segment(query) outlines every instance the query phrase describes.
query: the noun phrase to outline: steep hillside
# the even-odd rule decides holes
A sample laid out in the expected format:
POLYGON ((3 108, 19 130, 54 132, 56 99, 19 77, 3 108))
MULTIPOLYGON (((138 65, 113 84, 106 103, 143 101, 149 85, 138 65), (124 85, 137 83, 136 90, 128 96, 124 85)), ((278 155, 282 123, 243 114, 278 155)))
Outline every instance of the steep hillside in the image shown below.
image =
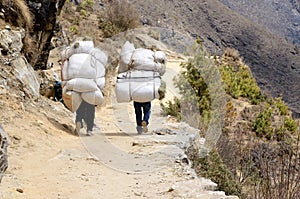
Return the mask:
POLYGON ((244 16, 252 21, 261 25, 273 32, 293 43, 300 45, 300 40, 299 36, 300 32, 300 1, 296 0, 280 0, 282 1, 275 0, 269 1, 271 0, 251 0, 253 1, 241 0, 238 1, 234 0, 219 0, 223 3, 229 8, 244 16))
POLYGON ((130 0, 140 10, 142 17, 149 25, 156 26, 165 27, 185 32, 185 31, 196 38, 201 37, 205 45, 210 52, 216 54, 221 54, 227 46, 237 49, 244 60, 250 67, 259 85, 265 92, 275 96, 283 95, 283 99, 287 102, 294 112, 300 112, 300 106, 298 98, 300 91, 300 86, 298 83, 300 79, 300 60, 299 49, 293 45, 289 43, 283 38, 269 31, 265 27, 251 21, 237 13, 231 10, 219 1, 215 0, 205 1, 206 0, 196 1, 197 0, 181 1, 177 0, 171 1, 142 1, 130 0))

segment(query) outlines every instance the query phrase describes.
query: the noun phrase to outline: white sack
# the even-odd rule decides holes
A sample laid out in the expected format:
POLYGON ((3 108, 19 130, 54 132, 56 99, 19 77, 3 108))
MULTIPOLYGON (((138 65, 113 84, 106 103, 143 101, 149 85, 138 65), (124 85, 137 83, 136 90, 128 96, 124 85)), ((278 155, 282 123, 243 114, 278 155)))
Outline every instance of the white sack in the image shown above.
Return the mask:
POLYGON ((88 53, 94 48, 94 44, 93 41, 77 41, 73 43, 72 42, 71 46, 67 47, 66 49, 61 52, 61 60, 69 59, 73 54, 84 53, 88 53))
POLYGON ((146 102, 151 101, 154 99, 159 99, 158 89, 159 89, 161 82, 161 81, 160 77, 150 77, 146 78, 126 79, 117 79, 116 88, 115 87, 117 102, 119 103, 126 102, 130 102, 131 100, 139 102, 146 102))
POLYGON ((82 99, 88 103, 91 104, 101 106, 103 104, 104 100, 104 98, 102 93, 98 88, 98 90, 91 92, 86 92, 81 94, 82 99))
POLYGON ((132 48, 132 44, 126 42, 122 48, 120 58, 118 73, 126 72, 127 71, 131 68, 137 70, 158 71, 162 76, 165 72, 165 68, 166 58, 165 54, 161 51, 154 52, 151 50, 142 48, 138 48, 134 50, 134 48, 132 48), (130 66, 128 65, 133 64, 130 66))
POLYGON ((105 53, 103 53, 100 49, 94 48, 94 49, 90 51, 91 58, 91 62, 90 62, 92 67, 96 69, 96 78, 103 77, 105 76, 105 72, 106 68, 105 68, 107 63, 107 59, 108 59, 105 53))
POLYGON ((106 66, 108 59, 107 55, 104 52, 97 48, 93 48, 89 53, 90 54, 94 57, 94 59, 98 60, 103 66, 106 66))
POLYGON ((167 61, 167 58, 164 52, 162 51, 156 51, 154 52, 154 56, 155 60, 159 63, 163 63, 164 65, 167 61))
POLYGON ((134 45, 128 41, 126 41, 124 45, 122 47, 120 54, 119 71, 119 73, 126 72, 128 69, 128 65, 130 61, 132 54, 135 49, 134 45))
POLYGON ((152 69, 155 62, 154 61, 154 52, 152 50, 141 48, 137 48, 133 53, 132 59, 134 64, 134 67, 143 67, 145 68, 140 70, 147 70, 148 67, 148 70, 152 69))
POLYGON ((98 88, 102 90, 104 88, 105 84, 105 77, 100 77, 96 79, 96 83, 98 87, 98 88))
POLYGON ((79 93, 78 93, 74 91, 66 91, 68 92, 64 92, 63 91, 62 96, 64 103, 68 109, 72 112, 75 112, 78 108, 80 105, 82 101, 82 99, 79 93))
POLYGON ((80 54, 75 54, 70 57, 69 60, 66 60, 62 68, 62 79, 63 81, 68 80, 75 78, 80 78, 95 79, 97 74, 95 73, 97 72, 96 69, 91 66, 91 55, 82 53, 80 54))
POLYGON ((96 81, 92 79, 76 78, 69 80, 65 85, 63 89, 66 90, 70 90, 78 92, 87 92, 96 91, 98 89, 97 86, 96 81))

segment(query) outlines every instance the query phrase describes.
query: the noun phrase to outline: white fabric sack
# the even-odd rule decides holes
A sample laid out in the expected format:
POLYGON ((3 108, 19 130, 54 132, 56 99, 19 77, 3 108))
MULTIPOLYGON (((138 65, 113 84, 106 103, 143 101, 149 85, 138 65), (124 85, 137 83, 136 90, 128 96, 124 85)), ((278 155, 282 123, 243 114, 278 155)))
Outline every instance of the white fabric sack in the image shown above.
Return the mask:
POLYGON ((108 58, 106 54, 104 52, 97 48, 94 48, 88 53, 92 55, 93 59, 95 59, 99 61, 99 62, 103 65, 104 69, 107 64, 108 58))
POLYGON ((67 82, 64 87, 65 90, 70 90, 78 92, 87 92, 96 91, 98 89, 97 86, 96 81, 92 79, 76 78, 75 78, 68 81, 67 82))
POLYGON ((64 101, 64 103, 71 112, 75 112, 78 108, 80 105, 82 101, 82 99, 79 93, 78 93, 74 91, 67 91, 62 93, 62 97, 64 101))
POLYGON ((77 41, 73 43, 72 42, 71 46, 67 47, 66 49, 61 52, 61 60, 69 59, 73 54, 84 53, 88 53, 94 48, 94 44, 93 41, 77 41))
POLYGON ((102 90, 104 88, 105 84, 105 77, 100 77, 96 79, 96 83, 98 88, 102 90))
POLYGON ((119 69, 119 73, 126 72, 128 69, 128 65, 130 61, 132 54, 135 49, 134 45, 128 41, 126 41, 124 45, 122 47, 120 54, 119 69))
POLYGON ((155 99, 159 99, 159 95, 158 90, 160 86, 161 82, 161 79, 159 78, 155 78, 154 80, 150 80, 146 82, 144 82, 132 90, 131 94, 132 96, 132 100, 138 102, 147 102, 151 101, 155 99))
POLYGON ((154 99, 159 99, 158 89, 159 89, 161 82, 160 76, 154 76, 152 75, 156 73, 155 72, 145 71, 137 71, 137 73, 129 74, 126 75, 124 74, 119 75, 117 81, 115 90, 116 94, 117 102, 119 103, 126 102, 130 102, 131 100, 139 102, 146 102, 151 101, 154 99), (145 76, 143 77, 138 77, 137 74, 141 75, 139 76, 145 76), (119 77, 124 77, 126 76, 129 78, 121 78, 119 77), (149 74, 149 72, 151 73, 153 74, 149 74))
POLYGON ((163 63, 164 65, 167 61, 167 59, 165 53, 162 51, 156 51, 154 52, 154 56, 155 60, 159 63, 163 63))
POLYGON ((93 68, 91 65, 91 55, 83 53, 79 53, 81 54, 75 54, 70 57, 69 60, 66 60, 62 68, 62 79, 63 81, 68 80, 75 78, 80 78, 95 79, 97 74, 96 73, 96 68, 93 68))
POLYGON ((105 72, 106 68, 105 69, 107 62, 107 56, 99 49, 95 48, 90 52, 91 58, 91 62, 90 62, 92 67, 96 69, 96 78, 103 77, 105 76, 105 72))
POLYGON ((103 104, 104 100, 104 98, 102 93, 99 88, 98 90, 91 92, 85 92, 81 94, 82 99, 88 103, 90 104, 97 105, 99 106, 103 104))
MULTIPOLYGON (((134 62, 134 67, 142 67, 141 69, 137 69, 140 70, 150 70, 154 67, 153 64, 155 63, 154 60, 154 52, 152 50, 141 48, 137 48, 133 53, 132 59, 134 62)), ((136 69, 138 68, 134 68, 136 69)))
POLYGON ((127 71, 131 68, 137 70, 158 71, 162 76, 165 72, 165 66, 166 60, 167 62, 166 55, 161 51, 153 52, 152 50, 141 48, 134 49, 133 45, 127 41, 123 46, 121 50, 119 67, 118 69, 118 73, 126 72, 127 71), (130 66, 128 65, 133 64, 130 66))

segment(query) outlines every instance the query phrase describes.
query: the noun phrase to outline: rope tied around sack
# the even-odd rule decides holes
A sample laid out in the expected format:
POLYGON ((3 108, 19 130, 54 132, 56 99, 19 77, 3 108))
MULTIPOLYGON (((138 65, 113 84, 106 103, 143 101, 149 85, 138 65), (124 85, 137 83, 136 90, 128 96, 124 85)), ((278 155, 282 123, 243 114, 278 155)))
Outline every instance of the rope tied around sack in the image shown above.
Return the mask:
POLYGON ((134 50, 131 55, 130 60, 128 64, 128 70, 132 70, 134 67, 134 61, 133 56, 135 52, 134 50))
POLYGON ((126 73, 128 74, 129 72, 129 93, 130 101, 132 101, 132 96, 131 89, 132 91, 131 84, 131 70, 130 70, 126 73))
POLYGON ((159 72, 158 67, 157 68, 158 61, 156 60, 155 51, 152 56, 153 56, 154 63, 153 72, 153 98, 155 99, 156 98, 155 93, 155 73, 158 72, 159 72))
POLYGON ((153 97, 155 100, 155 71, 153 71, 153 97))

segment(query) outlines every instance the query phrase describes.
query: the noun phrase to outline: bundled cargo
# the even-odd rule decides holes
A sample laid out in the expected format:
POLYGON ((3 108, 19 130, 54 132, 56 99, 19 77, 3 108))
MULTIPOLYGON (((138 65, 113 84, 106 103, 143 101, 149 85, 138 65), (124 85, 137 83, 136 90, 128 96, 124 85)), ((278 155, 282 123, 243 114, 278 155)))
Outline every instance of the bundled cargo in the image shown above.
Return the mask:
POLYGON ((105 73, 107 61, 107 55, 99 49, 94 47, 93 41, 76 41, 64 50, 61 54, 61 58, 64 62, 61 71, 61 75, 63 90, 63 99, 67 107, 73 112, 75 112, 79 106, 82 100, 95 105, 100 105, 104 102, 103 95, 101 89, 103 89, 105 84, 105 73))
POLYGON ((87 103, 96 105, 100 105, 104 102, 104 98, 101 90, 99 89, 95 90, 97 91, 89 92, 85 92, 81 94, 82 99, 87 102, 87 103))
POLYGON ((92 50, 94 48, 94 44, 93 41, 77 41, 73 43, 70 46, 66 47, 66 49, 61 52, 61 59, 64 60, 69 59, 72 55, 77 54, 83 53, 88 54, 89 54, 90 50, 92 50))
POLYGON ((66 83, 63 87, 63 91, 66 90, 70 90, 75 91, 80 93, 85 92, 89 92, 96 91, 98 88, 95 80, 93 79, 78 78, 74 78, 66 82, 66 83))
POLYGON ((134 45, 127 41, 126 41, 121 50, 116 87, 115 89, 117 101, 118 103, 134 101, 139 102, 147 102, 151 101, 155 99, 162 99, 165 95, 166 88, 166 84, 161 80, 161 76, 165 73, 166 67, 165 65, 167 61, 166 56, 162 51, 153 51, 148 49, 140 48, 135 49, 134 45))
POLYGON ((74 54, 64 61, 64 63, 62 67, 62 78, 65 82, 65 80, 69 80, 75 78, 82 78, 93 79, 103 77, 105 76, 105 66, 107 62, 107 58, 105 54, 101 51, 98 49, 94 49, 96 50, 90 50, 91 54, 84 53, 74 54))
POLYGON ((126 102, 134 101, 141 102, 146 102, 151 101, 155 99, 161 99, 161 95, 159 93, 160 90, 164 90, 160 87, 165 86, 162 82, 161 78, 158 72, 150 71, 127 71, 129 72, 122 73, 117 76, 116 93, 117 102, 119 103, 126 102))
POLYGON ((121 50, 119 67, 118 72, 119 73, 125 72, 129 70, 138 70, 153 71, 157 71, 162 76, 165 72, 166 67, 165 65, 167 61, 166 55, 161 51, 153 51, 149 49, 141 48, 134 49, 136 48, 130 42, 126 41, 121 50))

